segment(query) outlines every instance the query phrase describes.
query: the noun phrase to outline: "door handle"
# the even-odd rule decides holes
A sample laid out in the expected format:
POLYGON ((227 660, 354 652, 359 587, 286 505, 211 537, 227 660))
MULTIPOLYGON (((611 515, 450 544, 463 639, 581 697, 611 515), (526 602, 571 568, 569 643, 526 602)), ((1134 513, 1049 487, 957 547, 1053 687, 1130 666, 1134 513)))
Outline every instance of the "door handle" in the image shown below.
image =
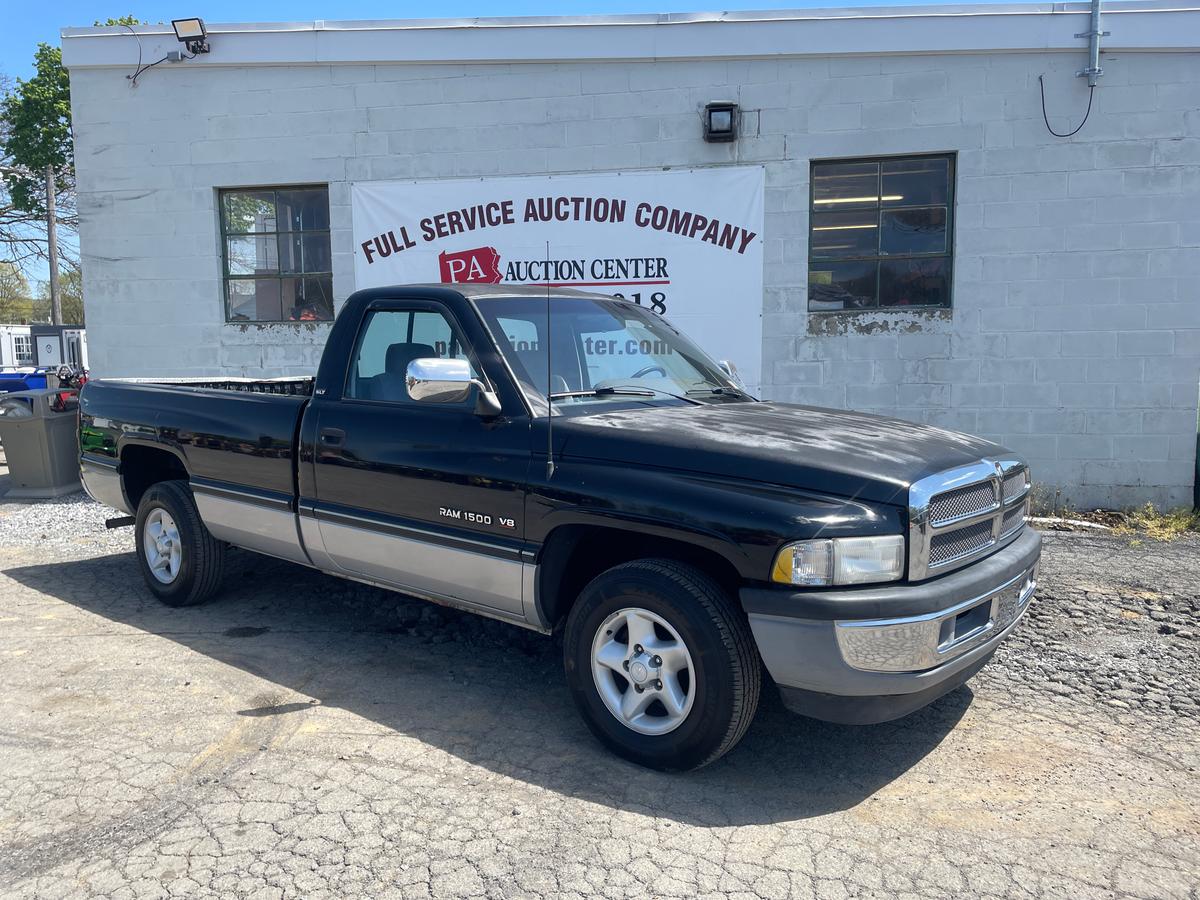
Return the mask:
POLYGON ((340 446, 346 435, 344 430, 339 428, 322 428, 319 437, 322 444, 328 446, 340 446))

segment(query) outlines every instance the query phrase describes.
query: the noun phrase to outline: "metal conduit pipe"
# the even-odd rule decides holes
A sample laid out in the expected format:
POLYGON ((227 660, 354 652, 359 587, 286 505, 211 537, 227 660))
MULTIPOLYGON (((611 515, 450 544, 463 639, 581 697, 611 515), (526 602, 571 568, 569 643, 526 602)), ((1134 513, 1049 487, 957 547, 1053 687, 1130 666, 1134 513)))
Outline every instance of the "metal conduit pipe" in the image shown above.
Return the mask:
POLYGON ((1087 77, 1089 86, 1094 88, 1103 72, 1100 62, 1100 37, 1109 36, 1110 32, 1101 30, 1101 0, 1091 0, 1091 19, 1089 31, 1075 34, 1076 38, 1089 37, 1089 59, 1088 66, 1076 73, 1077 77, 1087 77))

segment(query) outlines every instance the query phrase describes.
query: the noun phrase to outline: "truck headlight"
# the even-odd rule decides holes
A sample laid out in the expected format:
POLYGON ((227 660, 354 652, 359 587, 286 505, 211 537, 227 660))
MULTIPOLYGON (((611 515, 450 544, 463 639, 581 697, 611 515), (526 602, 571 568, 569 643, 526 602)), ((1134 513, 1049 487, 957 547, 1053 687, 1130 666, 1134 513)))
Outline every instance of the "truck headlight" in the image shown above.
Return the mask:
POLYGON ((905 560, 905 538, 901 535, 836 538, 795 542, 784 546, 777 555, 772 571, 772 580, 779 583, 811 586, 858 584, 895 581, 903 576, 905 560))

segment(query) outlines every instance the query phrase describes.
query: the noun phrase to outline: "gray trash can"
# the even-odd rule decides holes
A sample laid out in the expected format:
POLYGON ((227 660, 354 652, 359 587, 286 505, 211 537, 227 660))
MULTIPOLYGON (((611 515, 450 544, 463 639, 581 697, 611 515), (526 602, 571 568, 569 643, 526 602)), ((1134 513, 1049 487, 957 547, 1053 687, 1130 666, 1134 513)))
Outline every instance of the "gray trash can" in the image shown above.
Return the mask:
POLYGON ((10 498, 53 498, 81 490, 79 466, 78 423, 78 395, 68 395, 66 404, 55 404, 61 392, 57 390, 45 389, 12 393, 0 396, 0 442, 3 446, 12 485, 6 495, 10 498))

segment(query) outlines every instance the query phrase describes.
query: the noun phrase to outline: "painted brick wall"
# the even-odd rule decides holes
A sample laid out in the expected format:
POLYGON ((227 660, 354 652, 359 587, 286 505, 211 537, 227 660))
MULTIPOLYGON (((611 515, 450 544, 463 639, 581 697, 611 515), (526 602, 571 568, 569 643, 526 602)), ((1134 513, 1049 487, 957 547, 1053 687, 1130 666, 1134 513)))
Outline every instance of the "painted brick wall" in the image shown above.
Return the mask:
POLYGON ((543 65, 390 65, 235 68, 157 67, 131 89, 120 70, 76 69, 72 75, 90 352, 97 375, 279 374, 314 371, 327 325, 238 326, 222 323, 216 187, 317 182, 330 183, 335 293, 340 302, 354 289, 349 194, 352 181, 763 163, 767 170, 764 318, 764 395, 770 398, 884 412, 986 435, 1029 456, 1039 481, 1078 505, 1191 501, 1200 369, 1200 56, 1126 53, 1108 61, 1087 127, 1069 141, 1050 137, 1042 123, 1036 76, 1045 73, 1051 121, 1059 131, 1075 127, 1087 101, 1080 54, 1012 54, 543 65), (958 152, 954 310, 949 316, 881 312, 849 319, 808 316, 806 307, 809 160, 930 151, 958 152), (731 146, 701 142, 698 107, 713 99, 735 99, 743 106, 743 138, 731 146))

